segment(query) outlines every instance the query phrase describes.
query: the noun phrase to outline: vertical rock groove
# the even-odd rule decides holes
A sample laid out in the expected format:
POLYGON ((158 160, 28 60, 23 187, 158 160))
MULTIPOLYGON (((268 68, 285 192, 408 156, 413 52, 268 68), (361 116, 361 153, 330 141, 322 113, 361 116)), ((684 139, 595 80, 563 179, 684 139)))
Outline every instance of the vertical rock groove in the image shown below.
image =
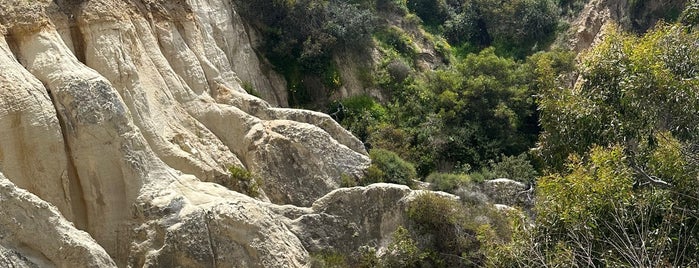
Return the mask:
MULTIPOLYGON (((75 166, 71 149, 68 143, 68 137, 66 137, 66 124, 60 115, 59 117, 59 110, 52 94, 49 91, 48 94, 55 109, 64 143, 64 148, 67 159, 67 175, 69 182, 69 193, 68 193, 73 214, 73 219, 71 219, 78 229, 86 230, 89 225, 89 220, 87 214, 85 200, 79 175, 75 166)), ((49 86, 45 86, 48 91, 49 86)))

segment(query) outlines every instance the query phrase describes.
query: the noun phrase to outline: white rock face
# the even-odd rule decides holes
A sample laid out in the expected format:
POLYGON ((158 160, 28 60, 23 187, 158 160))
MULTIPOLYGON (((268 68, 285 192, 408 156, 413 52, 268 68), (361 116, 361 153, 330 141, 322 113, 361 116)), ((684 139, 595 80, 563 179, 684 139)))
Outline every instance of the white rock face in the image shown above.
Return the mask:
POLYGON ((406 214, 408 203, 420 192, 412 191, 406 186, 390 184, 375 184, 365 187, 358 187, 339 189, 316 201, 308 212, 293 219, 292 230, 301 240, 309 251, 318 252, 322 251, 341 252, 357 252, 361 246, 370 245, 381 247, 389 244, 393 233, 399 226, 406 226, 408 220, 406 214))
POLYGON ((16 186, 0 172, 0 267, 116 267, 115 263, 100 245, 86 233, 77 229, 59 213, 56 207, 42 200, 36 196, 16 186))
MULTIPOLYGON (((309 265, 308 252, 285 218, 272 210, 268 202, 309 206, 317 199, 338 188, 343 176, 359 177, 370 162, 361 143, 326 115, 313 112, 272 107, 286 103, 285 91, 278 75, 265 71, 255 55, 242 22, 227 0, 154 1, 150 0, 31 1, 9 0, 0 2, 0 138, 0 170, 16 185, 33 193, 42 205, 16 217, 7 209, 1 220, 37 225, 33 230, 46 231, 48 238, 21 228, 8 228, 10 222, 0 224, 0 261, 19 266, 100 267, 118 266, 151 267, 302 267, 309 265), (216 184, 229 180, 228 167, 246 168, 262 179, 259 201, 216 184), (94 242, 90 236, 100 245, 100 249, 77 250, 67 257, 61 248, 76 247, 71 239, 94 242), (250 83, 272 104, 247 94, 241 87, 243 81, 250 83), (69 224, 63 217, 89 233, 61 231, 69 224)), ((0 197, 0 208, 15 204, 0 197)))

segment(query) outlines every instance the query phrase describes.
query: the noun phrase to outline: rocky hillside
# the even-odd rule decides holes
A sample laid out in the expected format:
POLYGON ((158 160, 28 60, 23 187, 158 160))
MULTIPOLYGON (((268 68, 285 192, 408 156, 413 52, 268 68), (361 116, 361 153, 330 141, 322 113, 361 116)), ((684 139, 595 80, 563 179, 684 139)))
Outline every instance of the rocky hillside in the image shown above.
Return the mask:
MULTIPOLYGON (((130 1, 108 0, 84 1, 35 1, 13 0, 0 2, 0 172, 0 266, 43 267, 113 266, 294 267, 309 265, 307 245, 316 241, 306 230, 322 231, 323 226, 304 228, 308 221, 291 221, 300 217, 310 217, 334 204, 331 200, 311 207, 317 199, 340 187, 342 177, 360 177, 370 162, 361 143, 324 113, 273 107, 286 101, 284 83, 273 72, 266 72, 251 47, 251 38, 228 1, 130 1), (226 188, 243 191, 228 169, 255 175, 249 185, 257 200, 226 188), (248 94, 241 88, 242 80, 255 85, 268 102, 248 94)), ((400 199, 412 191, 403 188, 380 186, 350 194, 361 195, 375 191, 398 191, 395 196, 379 195, 375 197, 400 199)), ((373 240, 381 236, 361 236, 373 240)))
MULTIPOLYGON (((397 86, 410 75, 449 64, 449 57, 439 53, 449 45, 432 38, 405 9, 386 14, 381 23, 393 24, 379 32, 380 43, 361 59, 350 53, 331 54, 330 61, 337 69, 332 74, 345 82, 328 93, 321 77, 301 75, 300 81, 291 81, 289 73, 280 73, 260 51, 264 35, 259 26, 240 15, 234 0, 0 0, 0 205, 0 267, 310 267, 318 255, 338 253, 356 258, 369 245, 371 256, 399 254, 415 241, 400 236, 403 227, 418 226, 410 231, 432 228, 446 234, 424 234, 419 242, 458 238, 455 252, 478 252, 474 229, 492 223, 494 205, 478 212, 485 198, 461 188, 463 201, 473 203, 474 210, 451 209, 456 196, 437 192, 438 201, 423 198, 427 191, 383 183, 345 189, 375 172, 364 143, 325 113, 288 108, 295 85, 318 86, 323 106, 329 99, 363 94, 386 100, 393 93, 381 92, 381 85, 397 86), (365 73, 377 72, 389 82, 382 84, 363 82, 365 73), (411 207, 418 199, 427 208, 420 211, 411 207), (463 218, 473 218, 464 232, 463 218), (444 210, 431 210, 430 204, 439 204, 444 210), (405 55, 412 55, 416 61, 406 63, 405 55), (446 218, 434 226, 430 220, 446 218), (403 44, 406 51, 394 51, 403 44)), ((603 25, 616 20, 637 28, 645 13, 634 14, 619 1, 592 0, 583 8, 564 40, 576 52, 590 47, 601 36, 603 25)), ((484 184, 485 192, 498 202, 531 205, 530 186, 503 179, 484 184)), ((637 12, 662 8, 649 2, 637 12)), ((454 258, 479 260, 478 255, 454 258)))

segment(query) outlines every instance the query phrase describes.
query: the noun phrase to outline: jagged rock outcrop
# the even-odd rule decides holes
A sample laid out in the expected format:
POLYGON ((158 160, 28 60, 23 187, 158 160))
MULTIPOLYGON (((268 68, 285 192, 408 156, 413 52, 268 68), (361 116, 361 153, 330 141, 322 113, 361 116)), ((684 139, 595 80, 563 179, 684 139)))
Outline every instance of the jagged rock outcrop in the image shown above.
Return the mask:
POLYGON ((628 1, 622 0, 590 0, 573 22, 569 30, 571 37, 567 44, 574 52, 580 52, 591 47, 602 39, 606 28, 616 24, 628 24, 629 18, 629 12, 628 1))
MULTIPOLYGON (((359 177, 370 162, 361 143, 327 116, 318 113, 273 107, 261 99, 248 95, 241 86, 243 80, 274 93, 274 78, 263 71, 251 48, 249 37, 229 1, 221 0, 153 1, 149 0, 29 1, 10 0, 0 2, 0 115, 0 169, 10 180, 56 206, 66 218, 91 235, 111 257, 102 256, 106 264, 123 266, 254 267, 299 267, 308 265, 308 253, 284 218, 273 212, 263 200, 280 204, 309 205, 322 196, 339 187, 342 176, 359 177), (230 165, 248 169, 262 179, 261 202, 213 183, 228 180, 230 165)), ((37 249, 58 266, 70 266, 76 262, 53 259, 59 248, 36 237, 37 249)), ((29 265, 35 262, 19 249, 2 244, 2 259, 29 265)), ((29 238, 35 237, 10 228, 7 236, 29 238)), ((277 102, 283 102, 284 96, 277 96, 277 102)))

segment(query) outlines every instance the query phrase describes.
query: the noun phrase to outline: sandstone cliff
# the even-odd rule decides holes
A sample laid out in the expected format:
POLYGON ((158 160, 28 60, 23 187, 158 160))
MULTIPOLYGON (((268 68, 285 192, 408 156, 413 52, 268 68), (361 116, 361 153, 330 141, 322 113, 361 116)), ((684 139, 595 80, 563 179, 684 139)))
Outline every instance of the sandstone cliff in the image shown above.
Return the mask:
POLYGON ((0 2, 0 166, 2 188, 0 203, 4 223, 0 225, 0 261, 20 266, 107 266, 296 267, 308 265, 308 252, 286 218, 271 208, 272 204, 307 206, 340 186, 342 176, 359 177, 370 162, 361 142, 323 113, 273 107, 286 102, 284 86, 279 76, 266 69, 252 50, 251 37, 229 0, 154 1, 150 0, 33 1, 9 0, 0 2), (220 186, 231 179, 227 169, 232 166, 247 169, 261 179, 260 195, 257 200, 220 186), (240 85, 251 82, 269 102, 247 94, 240 85))

